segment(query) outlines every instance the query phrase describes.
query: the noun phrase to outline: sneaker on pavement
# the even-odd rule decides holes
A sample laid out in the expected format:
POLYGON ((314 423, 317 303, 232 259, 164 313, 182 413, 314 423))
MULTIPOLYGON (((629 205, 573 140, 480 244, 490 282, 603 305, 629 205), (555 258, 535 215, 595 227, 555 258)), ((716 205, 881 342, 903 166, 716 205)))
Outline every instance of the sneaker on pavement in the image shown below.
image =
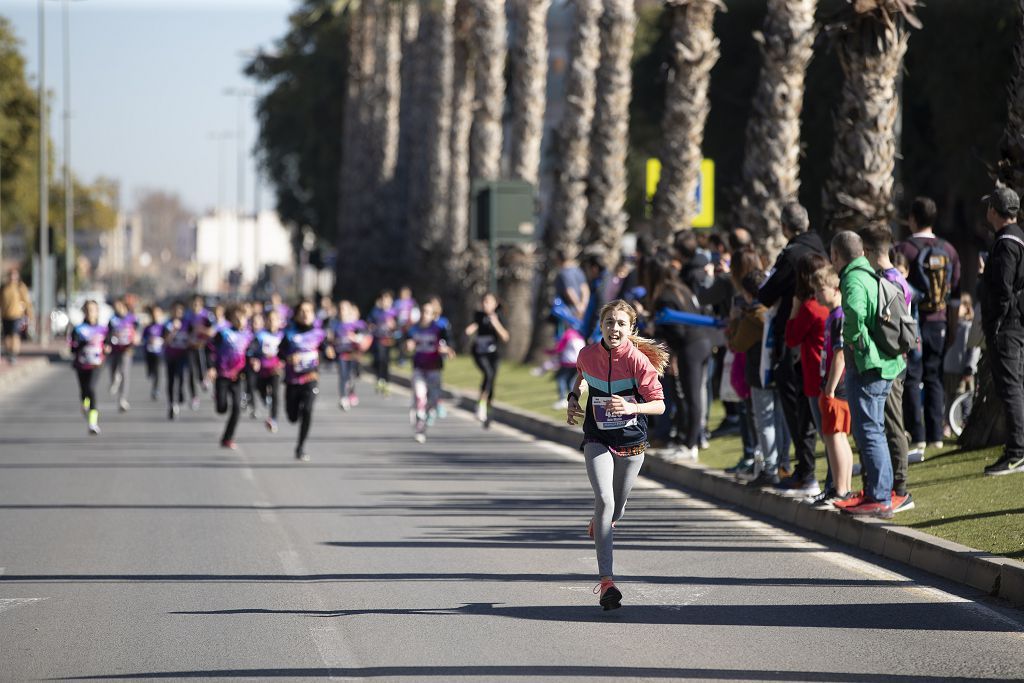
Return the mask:
POLYGON ((482 401, 478 403, 476 413, 477 420, 480 422, 487 422, 487 406, 486 402, 482 401))
POLYGON ((275 433, 279 430, 276 422, 277 421, 271 418, 267 418, 265 422, 266 429, 271 433, 275 433))
POLYGON ((840 510, 849 507, 857 506, 861 504, 865 501, 865 497, 863 491, 856 492, 850 492, 841 500, 833 501, 833 507, 840 510))
POLYGON ((225 449, 232 450, 237 450, 237 445, 234 441, 229 439, 221 440, 221 447, 225 449))
POLYGON ((711 438, 716 438, 724 436, 732 436, 740 434, 740 423, 738 417, 725 417, 722 421, 710 434, 711 438))
POLYGON ((296 460, 303 462, 310 462, 310 457, 305 451, 302 447, 297 447, 295 451, 295 456, 296 460))
POLYGON ((914 509, 915 507, 915 503, 912 496, 908 491, 905 495, 900 495, 893 491, 892 500, 891 504, 893 512, 896 513, 914 509))
POLYGON ((128 412, 130 408, 130 405, 128 401, 122 398, 119 402, 119 412, 128 412))
POLYGON ((414 437, 414 439, 417 443, 421 444, 425 443, 426 439, 426 435, 423 433, 416 433, 414 437))
POLYGON ((884 519, 891 519, 893 516, 893 508, 890 501, 879 502, 866 499, 859 505, 841 508, 841 511, 847 514, 858 516, 872 517, 884 519))
POLYGON ((359 398, 355 393, 351 393, 348 397, 349 405, 353 408, 359 406, 359 398))
POLYGON ((913 464, 920 463, 924 461, 924 453, 923 449, 918 449, 914 448, 908 451, 908 457, 907 455, 908 464, 913 464))
POLYGON ((787 497, 798 497, 800 498, 817 496, 820 492, 820 487, 815 477, 799 478, 795 475, 792 475, 785 479, 781 480, 779 484, 774 487, 776 492, 787 497))
POLYGON ((835 489, 829 487, 814 497, 806 500, 805 502, 816 509, 831 509, 833 500, 838 497, 835 489))
POLYGON ((778 475, 771 471, 766 470, 761 472, 757 477, 747 482, 748 486, 760 488, 776 487, 780 482, 778 475))
POLYGON ((1017 473, 1024 472, 1024 456, 1014 456, 1004 453, 996 462, 984 468, 984 474, 988 476, 999 476, 1017 473))
POLYGON ((98 424, 91 424, 88 428, 90 434, 95 436, 100 434, 101 432, 100 428, 98 424))
POLYGON ((734 474, 742 468, 753 465, 754 459, 750 458, 742 457, 736 464, 730 467, 725 469, 724 472, 728 474, 734 474))
POLYGON ((734 476, 741 481, 751 481, 757 478, 763 470, 763 465, 755 461, 751 461, 749 465, 738 469, 734 472, 734 476))
POLYGON ((339 399, 338 405, 340 409, 346 412, 350 410, 351 404, 348 398, 343 397, 339 399))
POLYGON ((594 594, 600 593, 599 603, 605 611, 617 609, 621 606, 622 595, 612 580, 602 580, 599 585, 594 588, 594 594))

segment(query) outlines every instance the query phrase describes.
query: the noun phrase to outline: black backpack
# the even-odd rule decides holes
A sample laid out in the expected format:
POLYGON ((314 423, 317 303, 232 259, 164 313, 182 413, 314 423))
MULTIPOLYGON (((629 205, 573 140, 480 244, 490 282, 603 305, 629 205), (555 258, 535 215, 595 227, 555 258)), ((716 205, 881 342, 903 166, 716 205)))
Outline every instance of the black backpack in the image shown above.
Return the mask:
POLYGON ((953 268, 952 257, 947 244, 944 240, 937 238, 928 242, 922 242, 912 238, 908 241, 920 250, 913 264, 917 284, 922 288, 918 308, 921 313, 927 314, 945 311, 950 292, 953 268))

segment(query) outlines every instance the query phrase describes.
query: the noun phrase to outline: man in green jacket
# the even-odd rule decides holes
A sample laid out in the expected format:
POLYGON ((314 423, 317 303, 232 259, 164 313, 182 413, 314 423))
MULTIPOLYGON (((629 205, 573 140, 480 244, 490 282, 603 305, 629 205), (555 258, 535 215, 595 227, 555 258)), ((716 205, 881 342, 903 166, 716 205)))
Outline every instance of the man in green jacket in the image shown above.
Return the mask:
POLYGON ((893 470, 884 428, 885 403, 893 381, 906 367, 901 356, 889 357, 881 352, 869 332, 878 320, 878 279, 865 255, 861 238, 855 232, 845 231, 837 234, 831 242, 831 254, 834 267, 840 274, 844 316, 843 337, 846 356, 846 383, 853 433, 861 457, 865 478, 865 488, 862 499, 842 510, 848 514, 888 518, 893 517, 892 502, 893 470))

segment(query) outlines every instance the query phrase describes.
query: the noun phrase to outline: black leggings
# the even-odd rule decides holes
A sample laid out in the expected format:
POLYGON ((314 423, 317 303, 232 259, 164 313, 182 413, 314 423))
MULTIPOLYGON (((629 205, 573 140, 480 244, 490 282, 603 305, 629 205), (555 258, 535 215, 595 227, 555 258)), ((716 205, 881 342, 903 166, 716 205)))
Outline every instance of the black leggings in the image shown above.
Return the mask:
POLYGON ((76 368, 80 391, 80 399, 83 403, 88 398, 90 409, 97 409, 97 403, 96 399, 95 388, 99 374, 99 367, 94 368, 76 368))
POLYGON ((269 414, 271 419, 276 420, 278 415, 278 399, 280 380, 280 376, 276 374, 264 377, 257 377, 257 390, 260 397, 264 404, 269 406, 269 414))
POLYGON ((475 353, 473 355, 474 362, 483 374, 480 391, 482 396, 486 397, 488 404, 492 403, 494 398, 496 378, 499 364, 499 353, 495 352, 481 354, 475 353))
POLYGON ((695 447, 700 443, 703 427, 705 384, 705 375, 711 352, 710 341, 700 340, 695 342, 676 347, 672 351, 677 355, 678 374, 675 382, 677 403, 676 419, 677 437, 685 447, 695 447))
POLYGON ((217 377, 215 385, 215 396, 216 412, 223 415, 229 411, 229 398, 230 400, 230 411, 223 435, 222 441, 232 440, 239 418, 241 395, 241 382, 239 378, 233 379, 222 377, 217 377))
POLYGON ((288 384, 286 388, 285 399, 286 415, 290 423, 300 422, 298 443, 297 448, 302 448, 308 435, 314 403, 318 392, 318 382, 313 381, 303 384, 288 384))
MULTIPOLYGON (((188 352, 187 363, 189 372, 188 375, 188 382, 191 396, 194 400, 197 395, 197 382, 201 384, 203 382, 207 367, 209 367, 204 349, 190 349, 188 352)), ((183 400, 178 401, 183 403, 183 400)))
POLYGON ((189 357, 186 355, 182 355, 175 358, 168 356, 166 359, 168 400, 169 404, 184 403, 184 380, 186 369, 189 363, 189 357), (175 387, 177 387, 177 396, 175 399, 175 387))
POLYGON ((383 345, 379 339, 375 341, 373 349, 374 353, 374 370, 378 380, 387 382, 390 381, 390 361, 391 347, 383 345))
POLYGON ((155 396, 158 389, 159 379, 160 354, 147 351, 145 354, 146 368, 146 377, 151 380, 151 390, 155 396))

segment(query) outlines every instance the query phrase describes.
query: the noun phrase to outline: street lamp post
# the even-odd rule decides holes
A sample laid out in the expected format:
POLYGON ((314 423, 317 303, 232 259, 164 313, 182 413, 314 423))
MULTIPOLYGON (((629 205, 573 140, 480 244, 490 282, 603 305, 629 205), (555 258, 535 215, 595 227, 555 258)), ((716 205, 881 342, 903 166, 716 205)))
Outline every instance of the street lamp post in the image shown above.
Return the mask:
POLYGON ((38 92, 39 108, 39 257, 39 273, 33 273, 33 283, 38 292, 39 310, 37 311, 38 337, 42 346, 48 346, 49 326, 49 282, 48 261, 49 247, 48 224, 48 189, 47 146, 48 140, 46 91, 45 84, 45 12, 43 0, 38 0, 39 58, 38 92))
MULTIPOLYGON (((245 203, 245 178, 244 174, 245 152, 244 119, 243 103, 245 97, 255 97, 257 93, 254 89, 227 87, 223 91, 224 95, 236 97, 237 105, 236 132, 236 152, 237 156, 236 179, 237 186, 236 193, 236 207, 235 214, 237 223, 239 250, 239 268, 244 271, 241 248, 243 243, 242 235, 243 231, 243 218, 245 203)), ((256 244, 258 240, 258 222, 254 215, 254 227, 252 237, 254 254, 257 250, 256 244)), ((258 269, 258 263, 254 263, 254 271, 258 269)))
POLYGON ((74 219, 73 186, 71 171, 71 117, 70 100, 71 94, 69 0, 63 0, 63 52, 64 110, 63 124, 64 142, 65 235, 65 309, 70 313, 74 283, 74 238, 75 234, 74 219))
MULTIPOLYGON (((223 131, 208 132, 208 138, 218 143, 218 176, 217 191, 218 201, 215 213, 218 224, 222 216, 224 201, 225 151, 225 142, 233 137, 231 131, 223 131)), ((223 282, 224 260, 224 249, 223 230, 218 236, 218 272, 219 280, 223 282)))

